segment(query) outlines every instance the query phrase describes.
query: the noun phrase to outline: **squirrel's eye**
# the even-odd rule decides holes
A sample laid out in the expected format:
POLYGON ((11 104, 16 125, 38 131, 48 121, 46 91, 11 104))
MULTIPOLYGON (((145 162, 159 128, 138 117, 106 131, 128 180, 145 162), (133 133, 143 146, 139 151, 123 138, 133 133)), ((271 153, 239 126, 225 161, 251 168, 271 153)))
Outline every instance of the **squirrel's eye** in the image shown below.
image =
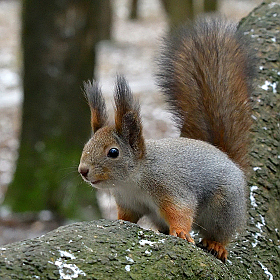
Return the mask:
POLYGON ((107 155, 108 157, 113 158, 117 158, 119 155, 119 150, 116 148, 112 148, 108 151, 107 155))

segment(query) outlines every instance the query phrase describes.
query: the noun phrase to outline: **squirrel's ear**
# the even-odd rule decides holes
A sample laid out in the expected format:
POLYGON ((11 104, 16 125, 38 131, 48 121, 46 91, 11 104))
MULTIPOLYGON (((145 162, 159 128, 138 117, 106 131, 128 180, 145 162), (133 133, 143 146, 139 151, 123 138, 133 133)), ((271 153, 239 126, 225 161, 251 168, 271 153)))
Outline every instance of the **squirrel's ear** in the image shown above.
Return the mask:
POLYGON ((138 102, 134 100, 130 89, 124 77, 118 75, 117 79, 114 98, 115 98, 115 124, 116 130, 119 136, 123 138, 127 142, 128 142, 137 158, 142 158, 145 153, 145 146, 144 139, 142 133, 142 124, 140 114, 140 107, 138 102))
POLYGON ((91 112, 91 126, 94 134, 98 129, 106 125, 108 117, 107 114, 106 108, 105 101, 101 92, 101 90, 97 83, 98 82, 91 82, 89 81, 84 83, 84 90, 91 112))

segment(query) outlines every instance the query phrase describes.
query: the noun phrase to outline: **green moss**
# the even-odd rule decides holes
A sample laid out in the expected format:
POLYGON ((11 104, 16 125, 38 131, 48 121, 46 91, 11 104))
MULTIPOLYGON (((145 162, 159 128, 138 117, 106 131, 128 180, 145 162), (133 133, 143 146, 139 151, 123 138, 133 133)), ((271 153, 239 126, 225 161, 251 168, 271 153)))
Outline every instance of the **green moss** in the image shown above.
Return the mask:
MULTIPOLYGON (((100 220, 88 223, 78 223, 63 227, 49 233, 42 237, 9 245, 0 251, 0 277, 19 272, 23 275, 22 279, 32 279, 36 276, 42 279, 66 279, 61 276, 62 273, 67 273, 67 269, 62 270, 58 268, 70 266, 75 267, 79 272, 78 279, 247 279, 248 275, 243 266, 226 265, 197 247, 181 239, 144 230, 129 222, 100 220)), ((73 273, 68 269, 69 274, 73 273)))

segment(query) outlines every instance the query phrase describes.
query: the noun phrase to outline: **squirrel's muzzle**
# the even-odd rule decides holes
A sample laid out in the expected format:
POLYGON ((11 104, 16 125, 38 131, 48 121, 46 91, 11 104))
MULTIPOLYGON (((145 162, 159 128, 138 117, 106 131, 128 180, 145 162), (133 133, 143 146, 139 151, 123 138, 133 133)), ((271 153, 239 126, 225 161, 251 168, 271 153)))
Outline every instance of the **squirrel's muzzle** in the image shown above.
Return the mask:
POLYGON ((78 168, 78 171, 84 179, 88 179, 87 178, 89 172, 89 168, 85 166, 80 164, 78 168))

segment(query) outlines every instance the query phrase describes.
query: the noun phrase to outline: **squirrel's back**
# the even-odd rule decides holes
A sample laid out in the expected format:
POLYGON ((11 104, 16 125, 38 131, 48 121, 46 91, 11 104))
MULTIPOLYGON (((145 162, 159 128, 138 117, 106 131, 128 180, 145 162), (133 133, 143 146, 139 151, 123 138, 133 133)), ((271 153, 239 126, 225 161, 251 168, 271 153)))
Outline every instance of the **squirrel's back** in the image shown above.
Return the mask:
POLYGON ((249 100, 252 89, 253 61, 248 43, 240 32, 236 30, 236 26, 228 23, 221 19, 210 19, 199 19, 192 25, 186 25, 174 34, 165 38, 161 55, 159 61, 158 83, 165 95, 181 131, 181 136, 206 141, 214 145, 224 152, 244 170, 247 166, 247 160, 249 132, 251 124, 251 112, 249 100))
POLYGON ((152 176, 161 182, 165 182, 166 188, 178 187, 177 185, 183 184, 180 188, 191 189, 195 190, 196 195, 206 192, 215 192, 215 189, 222 185, 233 186, 237 190, 243 190, 245 185, 243 172, 238 167, 227 155, 217 148, 203 141, 180 137, 176 139, 172 138, 165 138, 158 140, 147 140, 146 145, 147 153, 146 157, 149 168, 149 172, 153 171, 157 175, 152 176), (174 170, 184 170, 181 172, 174 172, 174 170), (172 153, 172 157, 168 156, 172 153), (219 184, 215 183, 219 180, 219 184))

